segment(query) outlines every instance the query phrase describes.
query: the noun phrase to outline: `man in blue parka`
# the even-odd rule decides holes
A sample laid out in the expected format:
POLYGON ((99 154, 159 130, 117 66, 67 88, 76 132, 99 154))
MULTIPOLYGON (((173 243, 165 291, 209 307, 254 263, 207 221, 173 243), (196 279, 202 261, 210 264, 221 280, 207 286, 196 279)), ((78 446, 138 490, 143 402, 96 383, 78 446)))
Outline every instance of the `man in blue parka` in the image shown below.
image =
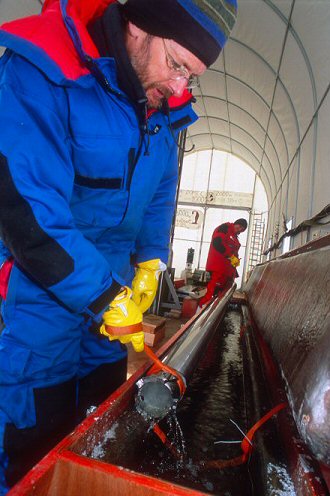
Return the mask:
POLYGON ((196 120, 191 106, 192 96, 189 90, 205 69, 215 61, 227 39, 236 17, 236 0, 129 0, 118 3, 111 0, 45 0, 42 14, 4 24, 0 32, 0 45, 7 48, 0 62, 0 110, 1 122, 0 145, 0 271, 3 329, 0 339, 0 454, 2 491, 16 482, 33 464, 83 417, 90 406, 97 405, 125 380, 127 356, 125 343, 131 342, 137 351, 143 351, 142 314, 151 304, 157 288, 157 280, 167 261, 169 236, 177 181, 177 134, 196 120))

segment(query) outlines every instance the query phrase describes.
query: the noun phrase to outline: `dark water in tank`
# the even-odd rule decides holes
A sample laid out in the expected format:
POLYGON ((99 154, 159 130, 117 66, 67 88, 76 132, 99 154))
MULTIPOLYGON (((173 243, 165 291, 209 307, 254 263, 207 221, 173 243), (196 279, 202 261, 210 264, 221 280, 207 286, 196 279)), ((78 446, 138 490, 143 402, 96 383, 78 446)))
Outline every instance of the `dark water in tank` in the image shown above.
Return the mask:
MULTIPOLYGON (((175 417, 168 417, 161 422, 160 426, 176 449, 176 457, 169 451, 136 411, 126 411, 107 432, 103 444, 94 447, 92 457, 142 473, 150 475, 207 493, 225 496, 244 496, 261 495, 255 474, 249 463, 242 465, 220 469, 207 468, 203 463, 209 460, 224 460, 233 458, 241 455, 240 443, 243 437, 242 431, 247 432, 251 426, 247 418, 246 405, 251 401, 246 390, 240 341, 241 313, 236 310, 229 310, 214 339, 206 351, 188 386, 185 396, 179 404, 175 417)), ((269 481, 267 494, 274 496, 291 496, 295 494, 285 468, 280 464, 268 463, 266 476, 269 481), (276 480, 276 485, 272 486, 272 478, 276 480)))

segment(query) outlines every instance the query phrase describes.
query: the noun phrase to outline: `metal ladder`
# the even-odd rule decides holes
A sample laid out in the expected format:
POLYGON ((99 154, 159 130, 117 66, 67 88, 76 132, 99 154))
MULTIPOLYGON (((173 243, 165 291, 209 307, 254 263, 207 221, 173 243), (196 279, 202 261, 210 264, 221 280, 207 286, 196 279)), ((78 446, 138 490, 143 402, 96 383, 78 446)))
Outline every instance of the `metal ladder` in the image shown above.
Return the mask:
POLYGON ((262 218, 262 214, 253 213, 253 224, 251 238, 248 263, 248 269, 247 267, 248 272, 252 270, 257 264, 261 262, 263 247, 264 240, 265 222, 262 218))

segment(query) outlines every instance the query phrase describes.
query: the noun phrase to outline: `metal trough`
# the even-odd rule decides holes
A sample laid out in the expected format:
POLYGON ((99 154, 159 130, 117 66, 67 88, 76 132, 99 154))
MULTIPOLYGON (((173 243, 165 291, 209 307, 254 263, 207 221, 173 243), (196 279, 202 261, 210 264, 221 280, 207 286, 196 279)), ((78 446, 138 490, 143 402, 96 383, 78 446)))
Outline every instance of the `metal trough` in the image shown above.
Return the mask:
MULTIPOLYGON (((92 414, 58 445, 9 492, 9 496, 54 496, 90 494, 101 496, 111 494, 117 496, 156 496, 160 495, 187 496, 201 496, 207 493, 194 490, 121 467, 90 458, 90 454, 94 446, 101 443, 110 426, 126 411, 134 407, 136 392, 136 383, 142 380, 142 385, 146 383, 145 379, 151 366, 150 362, 142 367, 92 414)), ((300 440, 289 408, 278 415, 278 420, 281 442, 289 461, 290 475, 294 483, 296 494, 300 496, 325 496, 330 493, 325 480, 329 475, 329 467, 322 466, 323 476, 319 464, 304 443, 300 440)), ((252 379, 261 375, 265 378, 270 397, 275 404, 287 400, 280 370, 273 359, 272 351, 263 337, 263 333, 258 331, 246 305, 239 300, 231 299, 238 305, 242 305, 242 312, 244 320, 243 346, 246 350, 246 360, 251 370, 250 376, 254 389, 259 381, 252 379)), ((198 328, 202 322, 211 337, 226 307, 217 299, 198 317, 194 317, 182 328, 159 350, 158 355, 173 366, 178 368, 187 381, 196 364, 192 344, 199 335, 198 328), (191 353, 190 359, 184 360, 189 354, 185 352, 179 359, 185 340, 184 335, 188 336, 186 343, 191 353)), ((173 399, 178 399, 180 393, 170 387, 169 401, 165 409, 173 406, 173 399)), ((255 389, 256 405, 259 400, 260 393, 255 389)), ((168 378, 162 378, 161 388, 168 378)), ((152 403, 152 399, 146 403, 148 408, 152 403)), ((160 417, 165 413, 161 411, 160 417)), ((200 346, 206 346, 206 342, 200 346)), ((196 356, 201 353, 200 349, 196 356)))

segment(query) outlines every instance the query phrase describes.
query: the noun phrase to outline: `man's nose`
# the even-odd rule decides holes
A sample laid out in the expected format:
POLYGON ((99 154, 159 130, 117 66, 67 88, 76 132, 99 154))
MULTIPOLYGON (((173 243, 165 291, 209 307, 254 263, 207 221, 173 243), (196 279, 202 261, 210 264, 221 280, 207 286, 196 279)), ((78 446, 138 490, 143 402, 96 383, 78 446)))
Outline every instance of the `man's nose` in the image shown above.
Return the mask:
POLYGON ((177 97, 181 97, 185 88, 186 88, 188 83, 187 80, 188 79, 183 78, 182 79, 174 80, 170 80, 170 87, 172 91, 172 94, 177 97))

